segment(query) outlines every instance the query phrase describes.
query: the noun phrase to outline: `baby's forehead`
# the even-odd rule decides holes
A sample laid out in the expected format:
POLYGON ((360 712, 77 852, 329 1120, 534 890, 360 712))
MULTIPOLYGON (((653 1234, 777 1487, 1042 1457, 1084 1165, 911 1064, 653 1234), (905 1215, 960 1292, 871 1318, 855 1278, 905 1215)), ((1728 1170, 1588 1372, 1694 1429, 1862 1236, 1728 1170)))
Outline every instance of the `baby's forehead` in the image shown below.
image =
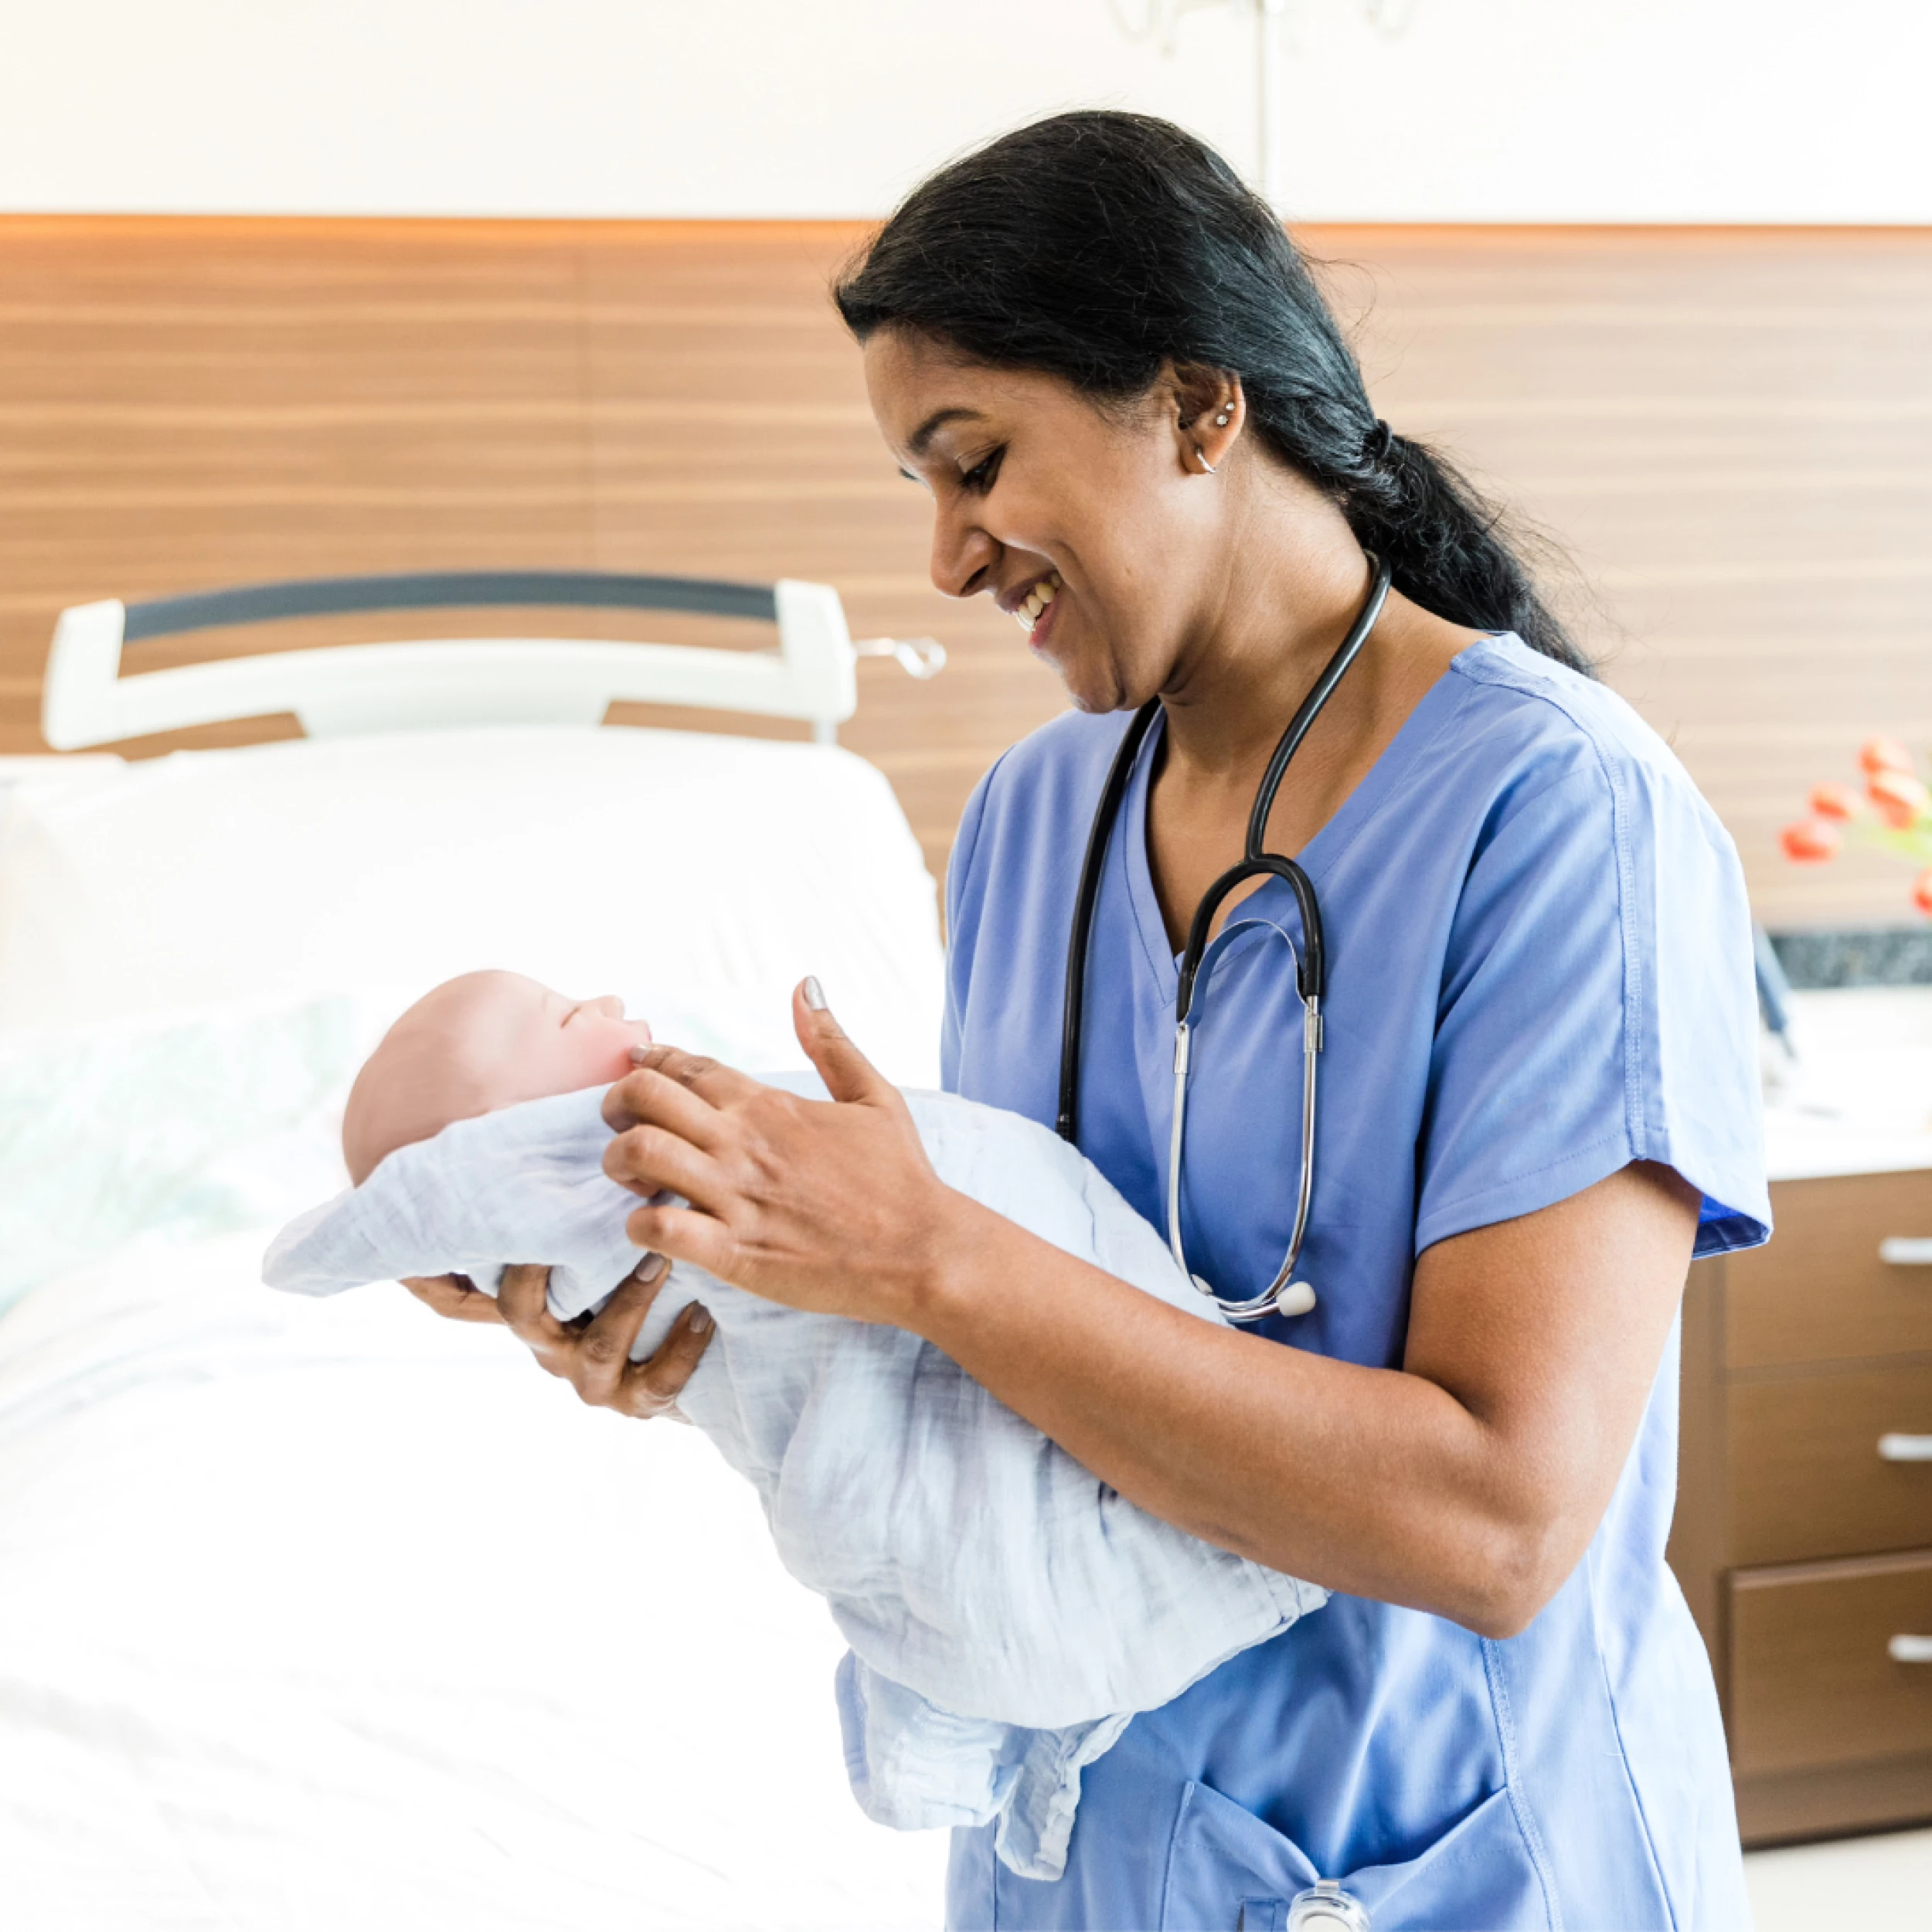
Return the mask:
POLYGON ((539 1010, 559 997, 536 980, 506 971, 488 971, 464 975, 433 990, 418 1006, 427 1018, 441 1015, 458 1019, 523 1013, 539 1010))
POLYGON ((437 987, 404 1013, 391 1034, 396 1046, 405 1048, 427 1042, 462 1042, 481 1045, 531 1021, 556 997, 538 982, 510 972, 471 973, 437 987))

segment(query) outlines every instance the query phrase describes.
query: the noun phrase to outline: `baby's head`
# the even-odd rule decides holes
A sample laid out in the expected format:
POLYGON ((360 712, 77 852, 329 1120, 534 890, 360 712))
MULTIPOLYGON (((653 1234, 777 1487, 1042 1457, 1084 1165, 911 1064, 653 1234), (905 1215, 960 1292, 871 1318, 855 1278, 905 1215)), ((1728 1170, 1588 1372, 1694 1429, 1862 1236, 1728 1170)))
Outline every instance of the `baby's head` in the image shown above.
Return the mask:
POLYGON ((489 971, 468 974, 440 985, 404 1012, 389 1030, 355 1080, 344 1112, 343 1150, 352 1179, 359 1185, 383 1159, 399 1148, 431 1138, 450 1124, 522 1101, 614 1082, 631 1070, 631 1049, 651 1039, 647 1024, 624 1019, 622 1001, 614 995, 578 1002, 514 972, 489 971))

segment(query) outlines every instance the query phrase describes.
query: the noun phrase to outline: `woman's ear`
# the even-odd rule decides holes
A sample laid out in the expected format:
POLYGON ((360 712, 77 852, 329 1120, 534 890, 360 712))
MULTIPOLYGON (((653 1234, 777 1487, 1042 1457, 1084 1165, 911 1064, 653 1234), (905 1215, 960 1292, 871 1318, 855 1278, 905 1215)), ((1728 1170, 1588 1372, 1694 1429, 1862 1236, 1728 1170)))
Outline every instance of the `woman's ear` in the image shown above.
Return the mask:
POLYGON ((1232 451, 1245 423, 1245 400, 1239 376, 1202 365, 1185 364, 1170 367, 1168 375, 1177 450, 1182 468, 1191 474, 1212 474, 1232 451))

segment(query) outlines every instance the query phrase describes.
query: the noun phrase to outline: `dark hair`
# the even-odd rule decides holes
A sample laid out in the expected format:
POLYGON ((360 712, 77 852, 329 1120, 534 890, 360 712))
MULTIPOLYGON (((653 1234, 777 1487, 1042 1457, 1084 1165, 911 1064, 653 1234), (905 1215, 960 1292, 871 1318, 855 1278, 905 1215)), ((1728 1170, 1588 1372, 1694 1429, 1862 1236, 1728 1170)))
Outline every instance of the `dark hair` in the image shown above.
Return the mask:
POLYGON ((1586 672, 1590 663, 1542 600, 1494 511, 1449 463, 1378 421, 1355 359, 1302 258, 1272 212, 1205 143, 1167 121, 1128 112, 1083 111, 1059 114, 1017 130, 941 170, 916 189, 839 277, 834 295, 843 320, 861 342, 882 328, 905 327, 932 335, 981 363, 1049 372, 1099 401, 1121 403, 1146 394, 1165 359, 1237 374, 1254 428, 1268 449, 1331 495, 1363 546, 1387 560, 1396 587, 1438 617, 1482 630, 1512 630, 1546 656, 1586 672))

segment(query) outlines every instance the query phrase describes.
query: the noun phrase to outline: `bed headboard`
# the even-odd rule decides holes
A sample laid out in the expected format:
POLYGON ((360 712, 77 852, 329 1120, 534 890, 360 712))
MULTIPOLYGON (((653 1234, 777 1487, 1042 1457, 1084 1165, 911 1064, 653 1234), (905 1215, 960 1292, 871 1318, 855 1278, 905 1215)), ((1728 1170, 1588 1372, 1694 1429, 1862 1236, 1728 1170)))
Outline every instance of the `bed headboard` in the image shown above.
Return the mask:
POLYGON ((787 579, 768 586, 708 579, 588 572, 530 570, 415 573, 270 583, 192 593, 128 604, 111 599, 68 607, 57 622, 43 687, 43 735, 58 750, 84 748, 208 723, 292 713, 310 737, 448 726, 512 723, 597 725, 613 702, 679 704, 805 720, 823 743, 855 709, 855 657, 893 655, 916 676, 930 675, 944 664, 944 651, 930 640, 852 641, 838 595, 830 586, 787 579), (771 622, 777 627, 777 648, 761 652, 602 640, 501 638, 395 641, 287 651, 122 675, 125 648, 161 636, 304 617, 375 611, 566 605, 688 613, 771 622))

